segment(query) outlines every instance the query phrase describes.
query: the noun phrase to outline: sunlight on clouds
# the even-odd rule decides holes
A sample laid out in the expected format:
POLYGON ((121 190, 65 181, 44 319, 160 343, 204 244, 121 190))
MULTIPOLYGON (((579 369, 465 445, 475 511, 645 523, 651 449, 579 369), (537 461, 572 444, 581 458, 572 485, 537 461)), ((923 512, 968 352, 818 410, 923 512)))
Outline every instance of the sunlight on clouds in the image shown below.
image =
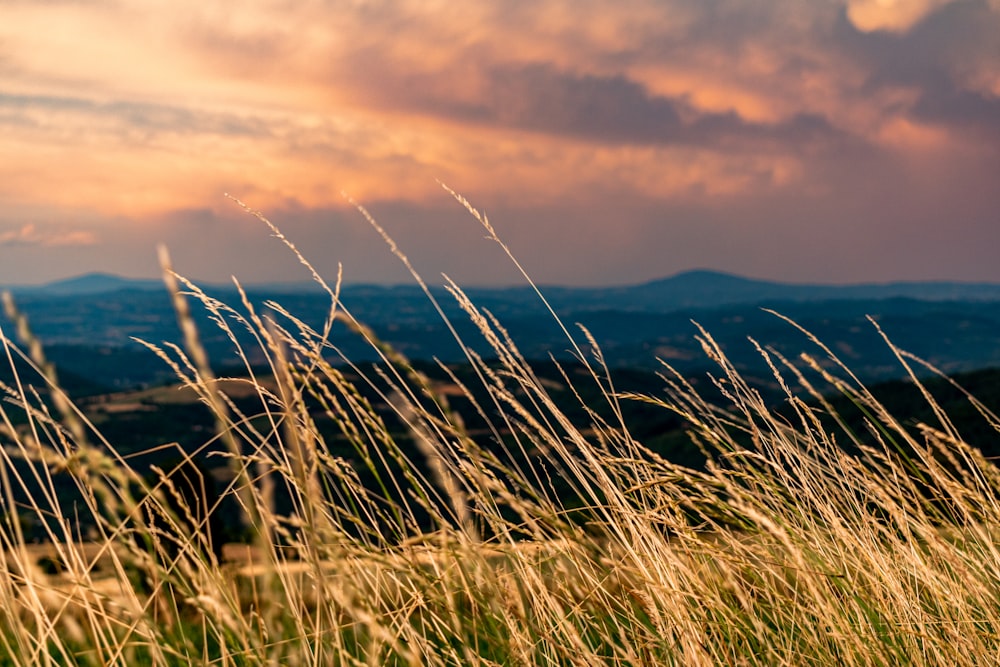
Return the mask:
POLYGON ((36 224, 28 223, 15 230, 0 231, 0 246, 31 245, 54 246, 94 245, 98 239, 94 233, 82 230, 62 229, 50 229, 40 230, 36 224))
POLYGON ((900 32, 908 30, 932 12, 956 0, 848 0, 848 17, 858 29, 866 32, 881 30, 900 32))
POLYGON ((725 156, 710 152, 694 150, 668 150, 637 149, 604 157, 602 173, 611 174, 619 189, 624 190, 632 189, 646 197, 655 198, 666 196, 680 200, 689 199, 696 200, 704 197, 729 196, 752 191, 761 194, 791 185, 801 174, 803 166, 796 160, 780 156, 759 155, 725 156))
POLYGON ((141 15, 103 11, 84 5, 66 5, 52 11, 28 3, 5 9, 5 20, 0 26, 0 39, 9 51, 20 56, 21 75, 16 83, 23 91, 41 93, 73 87, 98 99, 106 99, 118 92, 154 91, 158 88, 156 82, 176 78, 180 72, 176 66, 176 60, 164 47, 162 36, 151 30, 150 22, 141 15))
MULTIPOLYGON (((823 192, 833 206, 852 196, 836 190, 855 183, 856 162, 931 171, 995 165, 1000 123, 1000 76, 994 62, 998 0, 776 0, 769 2, 658 0, 544 0, 534 3, 391 1, 264 0, 237 7, 226 1, 117 0, 110 3, 6 2, 0 34, 0 200, 9 208, 44 203, 70 217, 79 211, 102 216, 108 224, 148 225, 173 210, 228 211, 222 192, 237 194, 258 208, 302 211, 346 208, 341 190, 364 202, 381 201, 428 212, 443 201, 438 179, 490 209, 513 202, 524 211, 553 211, 567 201, 586 212, 596 235, 621 202, 635 198, 652 208, 683 204, 691 210, 717 212, 720 218, 743 218, 744 209, 718 212, 741 197, 762 201, 823 192)), ((42 244, 51 218, 25 215, 10 223, 2 242, 42 244)))
MULTIPOLYGON (((149 104, 205 106, 228 109, 252 107, 279 108, 296 101, 293 70, 280 55, 272 57, 250 38, 244 51, 254 60, 253 71, 228 72, 219 59, 189 46, 198 37, 213 44, 215 54, 225 52, 227 27, 247 15, 258 16, 258 24, 285 25, 288 19, 271 13, 233 12, 205 16, 209 9, 204 5, 146 2, 123 2, 112 5, 60 5, 57 10, 28 3, 5 9, 5 20, 0 23, 0 43, 8 53, 14 54, 13 76, 7 87, 12 91, 25 94, 60 95, 71 89, 73 94, 100 103, 125 100, 149 104), (273 81, 267 81, 266 73, 272 72, 273 81)), ((286 39, 291 43, 297 36, 289 34, 286 39)))
POLYGON ((448 184, 467 192, 482 204, 492 206, 501 200, 490 186, 490 182, 503 181, 506 192, 515 192, 521 205, 545 205, 553 201, 573 201, 575 205, 606 206, 608 196, 619 197, 627 193, 643 199, 697 200, 706 196, 726 196, 749 190, 762 194, 794 185, 803 173, 802 163, 793 158, 767 154, 728 156, 695 148, 666 148, 631 146, 589 146, 566 142, 560 144, 537 144, 527 153, 514 144, 506 148, 498 144, 492 151, 493 158, 472 179, 458 171, 448 184))
MULTIPOLYGON (((517 174, 550 169, 549 180, 571 185, 595 177, 585 165, 557 175, 561 154, 584 155, 594 149, 555 138, 555 130, 574 128, 557 114, 625 90, 654 110, 673 108, 689 126, 707 113, 737 132, 764 137, 742 147, 730 141, 712 147, 713 132, 686 140, 686 126, 660 132, 671 141, 701 144, 684 148, 702 167, 693 171, 680 160, 662 159, 651 181, 663 184, 663 197, 687 187, 727 191, 759 180, 727 177, 723 164, 752 164, 765 141, 771 154, 801 152, 801 145, 782 145, 781 125, 804 113, 829 120, 838 128, 877 141, 905 134, 881 130, 901 97, 878 90, 858 94, 868 74, 844 54, 818 48, 810 33, 814 23, 834 18, 831 6, 796 2, 718 9, 648 0, 632 3, 625 12, 606 2, 553 2, 502 9, 484 1, 445 6, 423 2, 341 4, 264 2, 233 12, 226 2, 186 4, 122 2, 114 9, 68 5, 53 14, 20 4, 2 38, 12 53, 31 54, 10 90, 25 96, 71 83, 78 99, 27 111, 36 127, 20 134, 21 147, 55 145, 67 155, 80 150, 80 165, 121 160, 125 190, 146 190, 145 195, 106 195, 106 203, 120 205, 123 198, 144 210, 186 179, 217 184, 237 183, 287 196, 296 189, 312 204, 343 187, 361 195, 419 199, 434 191, 433 180, 474 170, 495 176, 481 158, 503 137, 536 143, 541 167, 521 168, 496 156, 497 172, 509 174, 514 188, 523 185, 517 174), (539 94, 552 94, 554 85, 565 85, 565 99, 532 106, 539 94), (503 98, 495 90, 504 81, 515 84, 503 98), (750 35, 742 22, 769 26, 750 35), (99 145, 105 157, 84 154, 99 145)), ((937 0, 851 0, 848 15, 861 29, 904 29, 944 3, 937 0)), ((611 149, 597 163, 627 172, 634 151, 611 149)), ((598 125, 580 128, 573 138, 584 143, 605 142, 598 125)), ((780 169, 763 169, 787 183, 795 159, 785 156, 780 169)), ((97 178, 92 191, 105 189, 108 180, 97 178)))
POLYGON ((886 123, 880 128, 879 137, 885 144, 896 149, 912 153, 944 150, 954 143, 950 134, 944 129, 915 123, 906 119, 896 118, 886 123))

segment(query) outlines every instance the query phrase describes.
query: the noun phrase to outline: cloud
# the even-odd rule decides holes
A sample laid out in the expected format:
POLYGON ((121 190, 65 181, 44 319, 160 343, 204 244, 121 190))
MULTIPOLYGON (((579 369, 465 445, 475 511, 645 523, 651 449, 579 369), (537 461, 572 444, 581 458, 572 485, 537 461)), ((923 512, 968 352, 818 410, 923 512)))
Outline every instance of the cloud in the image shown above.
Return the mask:
POLYGON ((1000 1, 996 0, 847 0, 846 15, 854 26, 862 32, 871 32, 880 31, 894 33, 905 33, 919 26, 947 8, 978 6, 993 12, 1000 11, 1000 1))
POLYGON ((27 223, 17 229, 0 232, 0 246, 77 246, 94 245, 99 241, 97 237, 93 232, 82 230, 64 229, 41 230, 33 223, 27 223))
POLYGON ((996 46, 996 35, 1000 33, 1000 4, 971 1, 945 3, 902 34, 883 32, 865 33, 854 31, 852 26, 843 26, 838 34, 839 46, 865 74, 858 92, 869 95, 895 91, 894 102, 881 111, 886 120, 898 119, 945 128, 955 136, 972 135, 974 141, 1000 137, 1000 74, 996 67, 1000 54, 996 46))
POLYGON ((103 120, 117 123, 119 127, 156 132, 175 134, 203 133, 221 135, 263 137, 271 133, 272 124, 258 116, 250 114, 224 113, 191 107, 147 103, 133 100, 119 100, 107 102, 100 102, 80 96, 24 95, 0 93, 0 112, 20 113, 23 119, 32 113, 64 114, 90 116, 91 122, 103 120))
POLYGON ((866 32, 876 31, 905 32, 940 8, 957 0, 847 0, 847 14, 853 24, 860 30, 866 32))
POLYGON ((798 143, 844 139, 841 133, 818 113, 802 112, 773 123, 750 122, 735 111, 715 112, 700 109, 685 96, 672 97, 653 94, 641 83, 621 74, 598 75, 559 70, 545 63, 530 63, 522 66, 498 66, 479 73, 483 81, 474 102, 467 102, 436 86, 427 84, 421 76, 407 81, 405 77, 380 91, 385 105, 398 109, 403 107, 456 121, 570 137, 597 143, 642 145, 673 144, 710 148, 742 141, 786 141, 798 143))
MULTIPOLYGON (((999 204, 995 190, 979 185, 1000 163, 1000 76, 996 66, 1000 0, 541 0, 535 3, 462 2, 447 6, 418 0, 379 2, 261 0, 234 12, 224 0, 70 1, 39 7, 30 2, 6 3, 0 36, 0 201, 6 211, 18 209, 0 243, 40 244, 44 229, 102 229, 95 257, 127 233, 134 248, 169 229, 198 235, 191 257, 236 256, 225 235, 245 229, 228 219, 225 191, 265 211, 288 215, 310 246, 346 243, 371 280, 387 269, 370 262, 362 240, 331 235, 323 219, 345 215, 341 190, 367 203, 387 203, 406 220, 401 238, 416 245, 443 196, 435 180, 445 181, 485 209, 529 220, 523 238, 538 236, 537 255, 554 254, 570 223, 587 226, 576 244, 616 249, 603 277, 619 271, 663 273, 629 261, 630 254, 648 258, 666 240, 648 229, 669 226, 675 211, 707 254, 718 238, 738 238, 749 254, 770 241, 766 265, 778 263, 780 232, 758 242, 753 228, 795 229, 800 249, 810 236, 831 239, 829 228, 871 225, 898 232, 915 211, 930 229, 930 211, 973 210, 964 226, 983 225, 999 204), (917 201, 909 208, 890 209, 889 199, 917 201), (643 202, 642 211, 621 212, 627 201, 643 202), (700 222, 711 221, 712 234, 698 232, 700 222)), ((436 226, 441 255, 471 252, 436 226)), ((566 257, 559 271, 580 276, 596 258, 566 257)), ((263 265, 263 249, 246 265, 263 265)))
MULTIPOLYGON (((454 133, 456 124, 606 143, 681 145, 731 151, 737 143, 757 151, 764 141, 792 149, 877 135, 871 118, 895 113, 891 107, 876 108, 883 96, 878 77, 894 68, 948 65, 945 75, 952 79, 960 73, 943 59, 964 48, 968 20, 954 31, 938 30, 939 17, 990 6, 973 0, 846 0, 845 4, 797 0, 767 3, 634 0, 624 6, 599 0, 572 3, 550 0, 525 10, 472 1, 447 14, 419 2, 330 4, 319 2, 289 3, 277 1, 258 3, 235 15, 216 2, 184 5, 166 21, 141 20, 140 4, 122 2, 117 9, 79 9, 95 37, 115 45, 93 50, 93 55, 73 75, 100 78, 88 107, 75 110, 119 122, 128 141, 143 141, 144 133, 173 131, 236 139, 270 137, 279 141, 320 117, 346 119, 368 131, 397 133, 399 125, 438 124, 429 133, 454 133), (849 49, 857 37, 834 30, 839 8, 843 18, 857 33, 888 36, 867 47, 869 80, 877 95, 856 85, 858 58, 849 49), (935 22, 942 44, 920 51, 898 40, 935 22), (877 30, 858 18, 867 12, 901 31, 877 30), (130 16, 134 23, 115 41, 106 36, 123 30, 130 16), (129 48, 135 57, 119 56, 129 48)), ((339 137, 328 140, 355 156, 370 159, 362 143, 339 137)), ((69 43, 57 20, 49 48, 69 43)), ((38 64, 70 71, 71 62, 39 58, 38 64)), ((69 102, 51 97, 34 102, 69 102)), ((974 41, 989 43, 986 31, 974 41)), ((24 77, 38 74, 25 66, 24 77)))

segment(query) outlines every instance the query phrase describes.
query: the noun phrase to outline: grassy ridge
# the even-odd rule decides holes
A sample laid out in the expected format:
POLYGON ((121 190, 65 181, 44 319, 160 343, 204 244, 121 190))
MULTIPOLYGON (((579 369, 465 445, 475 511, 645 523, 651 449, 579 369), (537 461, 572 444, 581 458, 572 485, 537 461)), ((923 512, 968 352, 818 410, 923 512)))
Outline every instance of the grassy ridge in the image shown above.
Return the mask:
MULTIPOLYGON (((478 309, 452 284, 452 293, 495 356, 489 363, 469 350, 469 376, 451 376, 447 393, 353 320, 338 301, 338 285, 327 286, 332 310, 325 327, 312 329, 273 303, 266 313, 217 301, 177 278, 165 262, 187 347, 152 347, 206 407, 210 421, 204 444, 224 466, 217 480, 251 541, 242 551, 216 559, 207 526, 214 502, 182 492, 170 470, 149 480, 57 389, 47 401, 32 389, 50 374, 28 331, 21 332, 27 350, 2 388, 0 483, 5 512, 0 524, 0 664, 562 664, 697 665, 720 664, 989 664, 1000 651, 999 471, 963 438, 964 422, 954 425, 929 393, 921 398, 934 420, 916 424, 890 412, 826 349, 802 335, 815 354, 790 361, 762 348, 786 399, 777 411, 735 371, 707 331, 700 336, 704 353, 717 367, 715 384, 697 389, 664 365, 662 395, 622 394, 598 354, 580 357, 582 371, 562 378, 582 396, 577 410, 565 410, 496 320, 478 309), (662 459, 636 436, 621 406, 632 400, 681 419, 711 463, 699 470, 662 459), (211 313, 223 333, 250 332, 257 345, 238 382, 214 377, 191 323, 191 302, 211 313), (326 332, 335 317, 348 322, 383 356, 379 369, 334 367, 326 332), (17 517, 34 513, 48 533, 51 569, 45 572, 17 517), (69 475, 80 491, 74 506, 63 505, 51 482, 54 474, 69 475), (448 403, 458 399, 480 416, 473 431, 448 403), (263 353, 269 378, 258 377, 253 363, 263 353), (91 536, 77 533, 83 514, 95 528, 91 536), (18 488, 30 499, 11 512, 18 488)), ((995 433, 1000 420, 970 397, 973 415, 995 433)), ((3 350, 12 361, 20 350, 4 335, 3 350)), ((569 346, 597 342, 567 331, 569 346)), ((918 363, 886 342, 904 366, 918 363)))

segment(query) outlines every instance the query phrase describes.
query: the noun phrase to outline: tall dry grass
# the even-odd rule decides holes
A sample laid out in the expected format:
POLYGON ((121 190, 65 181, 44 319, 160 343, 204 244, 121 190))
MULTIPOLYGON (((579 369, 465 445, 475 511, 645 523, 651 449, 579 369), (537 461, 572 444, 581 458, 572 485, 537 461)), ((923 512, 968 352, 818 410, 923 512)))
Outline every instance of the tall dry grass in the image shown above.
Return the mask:
MULTIPOLYGON (((330 317, 316 330, 272 302, 260 311, 246 296, 236 305, 223 304, 173 273, 164 254, 165 271, 184 333, 186 347, 148 344, 215 415, 218 439, 206 444, 228 460, 226 496, 239 502, 250 541, 239 558, 219 563, 204 542, 205 513, 181 503, 168 471, 152 482, 140 476, 61 391, 25 321, 7 304, 27 352, 0 335, 15 381, 2 387, 0 482, 5 512, 0 528, 0 664, 436 665, 989 664, 1000 660, 1000 575, 998 473, 938 408, 938 423, 909 427, 887 411, 829 350, 802 334, 815 355, 790 360, 761 347, 787 397, 777 410, 741 378, 707 331, 700 334, 704 351, 719 366, 708 398, 664 364, 662 395, 621 395, 589 335, 565 333, 590 374, 607 404, 588 407, 586 424, 567 418, 496 318, 476 307, 453 282, 448 287, 496 356, 488 361, 464 346, 479 387, 459 385, 493 435, 475 439, 428 380, 351 316, 333 287, 314 274, 330 295, 330 317), (701 472, 674 465, 632 437, 619 405, 639 399, 681 415, 711 463, 701 472), (269 362, 265 373, 247 361, 242 379, 259 397, 259 411, 245 414, 209 365, 187 309, 192 302, 212 315, 245 361, 252 357, 241 342, 248 334, 269 362), (328 340, 335 320, 348 323, 383 356, 377 368, 353 367, 328 340), (49 552, 65 570, 56 576, 42 571, 17 517, 31 514, 47 527, 49 552), (866 430, 853 431, 825 397, 832 391, 847 396, 866 417, 866 430), (75 482, 81 499, 67 507, 56 489, 58 474, 75 482), (319 418, 336 422, 342 443, 336 449, 316 425, 319 418), (346 379, 350 366, 367 391, 346 379), (96 528, 80 535, 81 516, 96 528), (36 370, 24 376, 19 355, 36 370)), ((887 342, 918 384, 917 362, 887 342)), ((458 196, 495 242, 500 242, 488 221, 458 196)), ((982 416, 996 427, 1000 420, 980 405, 982 416)))

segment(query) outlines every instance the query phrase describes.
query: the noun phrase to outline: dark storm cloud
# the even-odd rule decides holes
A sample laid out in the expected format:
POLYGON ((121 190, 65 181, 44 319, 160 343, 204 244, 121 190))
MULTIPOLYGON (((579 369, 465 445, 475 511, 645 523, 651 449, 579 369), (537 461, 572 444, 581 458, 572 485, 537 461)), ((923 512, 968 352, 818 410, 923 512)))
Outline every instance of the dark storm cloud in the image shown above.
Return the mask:
POLYGON ((975 91, 960 89, 954 82, 942 77, 935 82, 927 81, 920 96, 910 110, 916 118, 930 122, 958 126, 982 131, 1000 142, 1000 97, 992 96, 975 91))
POLYGON ((488 73, 488 98, 482 108, 482 119, 505 126, 611 141, 642 143, 649 141, 675 141, 683 134, 683 125, 676 100, 651 96, 639 85, 623 76, 608 76, 578 75, 557 71, 548 65, 538 64, 520 68, 498 68, 488 73))
POLYGON ((391 104, 410 108, 454 120, 575 138, 598 143, 648 145, 717 145, 743 141, 807 142, 843 140, 844 135, 819 114, 801 113, 774 124, 749 122, 736 112, 715 113, 699 110, 684 97, 668 97, 652 94, 641 84, 623 75, 600 76, 563 71, 543 62, 518 67, 504 66, 491 67, 480 73, 484 78, 483 94, 473 103, 467 103, 416 78, 384 89, 391 92, 391 104))
POLYGON ((489 78, 491 103, 487 109, 488 119, 501 125, 556 134, 564 134, 599 142, 645 144, 697 144, 710 145, 732 140, 777 140, 808 141, 833 137, 838 134, 825 119, 817 115, 801 114, 786 121, 770 125, 748 122, 735 112, 711 113, 698 110, 685 99, 652 95, 642 85, 621 75, 609 76, 582 75, 559 71, 544 65, 533 65, 517 69, 507 68, 494 70, 489 78))

